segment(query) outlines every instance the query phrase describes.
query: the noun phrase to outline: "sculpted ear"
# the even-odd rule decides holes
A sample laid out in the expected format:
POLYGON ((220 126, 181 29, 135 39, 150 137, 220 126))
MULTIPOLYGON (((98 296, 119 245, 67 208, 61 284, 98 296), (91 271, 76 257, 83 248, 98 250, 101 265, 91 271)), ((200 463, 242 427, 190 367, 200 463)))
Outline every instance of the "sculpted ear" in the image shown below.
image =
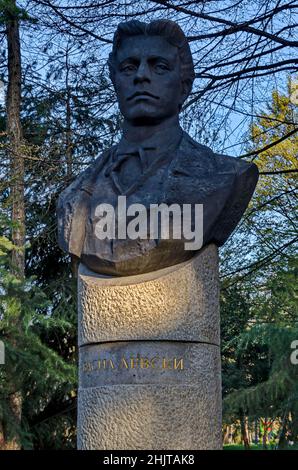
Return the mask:
POLYGON ((180 106, 181 108, 183 104, 189 95, 191 91, 192 87, 192 82, 190 79, 186 79, 182 81, 181 82, 181 95, 180 106))

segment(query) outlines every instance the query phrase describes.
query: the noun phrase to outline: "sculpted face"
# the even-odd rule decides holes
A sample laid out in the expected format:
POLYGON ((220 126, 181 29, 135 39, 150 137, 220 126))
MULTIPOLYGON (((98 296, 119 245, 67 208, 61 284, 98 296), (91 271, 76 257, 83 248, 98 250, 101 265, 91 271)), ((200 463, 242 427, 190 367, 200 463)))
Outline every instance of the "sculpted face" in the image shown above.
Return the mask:
POLYGON ((167 118, 177 114, 187 95, 187 91, 181 80, 180 63, 178 49, 161 36, 140 36, 129 37, 123 40, 117 52, 116 60, 115 87, 121 112, 127 120, 137 125, 148 122, 157 123, 167 118))

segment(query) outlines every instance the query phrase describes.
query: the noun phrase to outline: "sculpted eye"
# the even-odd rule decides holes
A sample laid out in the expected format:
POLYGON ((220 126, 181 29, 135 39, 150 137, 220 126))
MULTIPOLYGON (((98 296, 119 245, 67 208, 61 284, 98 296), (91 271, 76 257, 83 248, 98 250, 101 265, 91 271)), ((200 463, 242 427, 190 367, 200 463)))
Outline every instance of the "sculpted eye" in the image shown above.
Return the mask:
POLYGON ((121 67, 121 72, 127 73, 134 72, 136 70, 136 66, 133 64, 128 64, 121 67))
POLYGON ((169 70, 169 68, 166 64, 162 63, 159 63, 155 64, 154 68, 157 72, 161 73, 165 72, 169 70))

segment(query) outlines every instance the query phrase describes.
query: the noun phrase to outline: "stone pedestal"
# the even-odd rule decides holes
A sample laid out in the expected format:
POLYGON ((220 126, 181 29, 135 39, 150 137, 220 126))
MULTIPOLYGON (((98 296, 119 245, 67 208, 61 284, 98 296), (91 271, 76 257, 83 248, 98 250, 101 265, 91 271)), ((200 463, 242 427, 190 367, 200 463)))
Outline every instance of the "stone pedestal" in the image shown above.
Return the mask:
POLYGON ((197 256, 184 263, 147 274, 118 278, 98 275, 90 271, 82 264, 79 269, 79 372, 78 415, 78 449, 126 449, 171 450, 220 449, 222 445, 221 428, 221 383, 219 337, 219 304, 218 253, 215 245, 209 245, 200 251, 197 256))

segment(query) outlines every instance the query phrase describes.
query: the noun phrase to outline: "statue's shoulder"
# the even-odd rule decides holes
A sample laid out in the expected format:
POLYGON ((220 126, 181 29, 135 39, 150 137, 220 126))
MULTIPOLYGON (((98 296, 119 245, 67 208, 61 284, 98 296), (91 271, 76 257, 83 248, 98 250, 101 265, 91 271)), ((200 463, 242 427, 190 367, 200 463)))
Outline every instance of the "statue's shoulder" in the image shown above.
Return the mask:
POLYGON ((79 257, 80 256, 85 235, 85 223, 90 195, 92 194, 94 184, 97 176, 103 166, 116 146, 116 145, 105 151, 81 173, 63 190, 59 196, 57 203, 58 233, 58 244, 63 250, 79 257))
POLYGON ((257 166, 252 162, 248 162, 241 159, 214 152, 212 149, 193 140, 188 134, 184 133, 182 147, 181 145, 182 166, 186 169, 192 184, 184 185, 190 188, 191 192, 195 194, 197 186, 199 193, 203 185, 203 197, 205 194, 205 205, 208 205, 208 192, 213 191, 221 205, 220 215, 218 214, 212 230, 208 238, 208 242, 215 242, 218 246, 222 245, 234 230, 243 214, 254 192, 258 179, 259 174, 257 166))
POLYGON ((181 150, 187 154, 191 154, 193 162, 196 166, 196 161, 199 157, 201 164, 208 168, 213 172, 225 173, 229 173, 233 174, 237 177, 251 177, 257 180, 258 178, 258 167, 252 162, 248 162, 244 160, 224 154, 214 152, 211 148, 194 140, 188 133, 184 132, 182 141, 181 150))
POLYGON ((72 182, 61 192, 58 203, 62 204, 68 202, 71 198, 75 196, 80 189, 87 192, 91 192, 92 186, 99 172, 109 157, 111 153, 116 147, 116 145, 106 150, 95 159, 87 168, 74 178, 72 182))

